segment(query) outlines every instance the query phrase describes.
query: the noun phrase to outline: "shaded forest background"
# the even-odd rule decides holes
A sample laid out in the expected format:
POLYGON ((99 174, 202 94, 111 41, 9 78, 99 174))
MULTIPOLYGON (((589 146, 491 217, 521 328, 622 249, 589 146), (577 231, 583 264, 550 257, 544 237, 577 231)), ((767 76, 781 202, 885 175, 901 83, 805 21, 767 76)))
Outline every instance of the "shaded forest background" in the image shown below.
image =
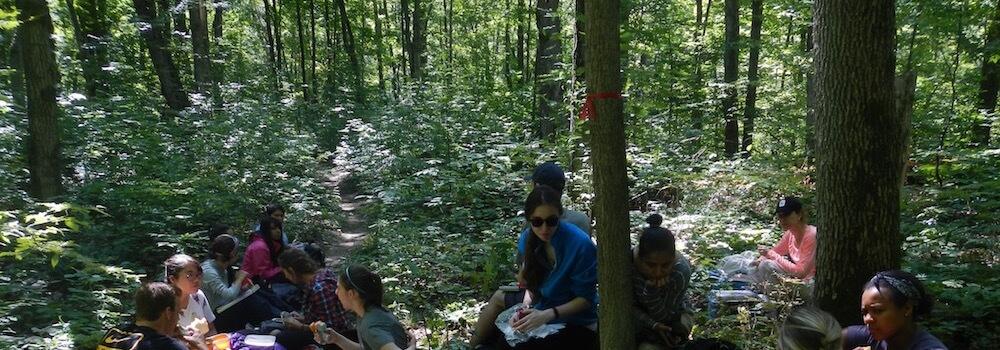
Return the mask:
MULTIPOLYGON (((371 265, 386 279, 390 307, 411 326, 423 329, 421 344, 433 348, 462 348, 481 301, 510 277, 525 177, 538 162, 556 160, 569 170, 568 205, 586 211, 593 201, 588 122, 576 118, 585 96, 582 1, 398 0, 306 0, 219 2, 200 0, 0 0, 0 179, 0 298, 0 345, 22 348, 93 348, 105 330, 131 313, 130 294, 141 280, 160 278, 163 259, 179 250, 201 257, 206 247, 205 229, 218 221, 248 232, 263 202, 286 203, 291 239, 323 242, 339 224, 339 195, 320 180, 333 163, 350 171, 364 199, 370 234, 349 260, 371 265), (30 102, 48 95, 52 104, 30 102)), ((709 270, 720 257, 776 241, 780 235, 772 216, 774 200, 781 194, 799 195, 815 207, 813 45, 811 2, 787 0, 623 1, 622 40, 630 213, 635 233, 649 211, 663 212, 683 251, 698 267, 691 296, 699 311, 705 310, 709 270)), ((985 0, 896 1, 896 68, 900 101, 913 116, 902 204, 903 266, 919 274, 941 302, 926 326, 953 349, 986 349, 1000 341, 1000 273, 1000 158, 995 111, 1000 77, 1000 3, 985 0)), ((776 318, 768 311, 741 309, 710 320, 701 312, 694 335, 730 338, 749 349, 773 349, 776 318)), ((779 312, 795 301, 785 298, 766 306, 779 312)))

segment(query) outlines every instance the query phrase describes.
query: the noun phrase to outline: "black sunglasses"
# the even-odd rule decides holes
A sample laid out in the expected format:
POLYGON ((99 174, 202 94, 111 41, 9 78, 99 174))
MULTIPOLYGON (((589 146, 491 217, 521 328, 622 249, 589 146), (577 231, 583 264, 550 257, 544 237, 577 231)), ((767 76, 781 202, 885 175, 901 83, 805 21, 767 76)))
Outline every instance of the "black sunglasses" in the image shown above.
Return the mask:
POLYGON ((559 222, 559 218, 556 216, 551 216, 545 219, 534 217, 529 220, 533 227, 540 227, 544 224, 550 227, 556 227, 559 222))

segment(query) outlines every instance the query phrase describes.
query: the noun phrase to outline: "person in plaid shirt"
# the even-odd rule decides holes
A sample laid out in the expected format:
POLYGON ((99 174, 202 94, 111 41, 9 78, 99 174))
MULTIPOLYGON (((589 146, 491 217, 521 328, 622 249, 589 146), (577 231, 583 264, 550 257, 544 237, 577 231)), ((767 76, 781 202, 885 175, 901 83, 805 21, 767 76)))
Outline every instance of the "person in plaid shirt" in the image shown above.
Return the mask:
POLYGON ((324 322, 328 328, 333 329, 344 334, 349 334, 355 336, 353 316, 343 307, 336 294, 338 278, 331 270, 323 268, 305 252, 299 249, 290 248, 281 253, 278 259, 278 263, 288 280, 302 287, 305 295, 302 315, 283 318, 285 329, 278 337, 277 341, 288 349, 296 349, 319 345, 314 343, 312 332, 309 328, 309 324, 319 321, 324 322))

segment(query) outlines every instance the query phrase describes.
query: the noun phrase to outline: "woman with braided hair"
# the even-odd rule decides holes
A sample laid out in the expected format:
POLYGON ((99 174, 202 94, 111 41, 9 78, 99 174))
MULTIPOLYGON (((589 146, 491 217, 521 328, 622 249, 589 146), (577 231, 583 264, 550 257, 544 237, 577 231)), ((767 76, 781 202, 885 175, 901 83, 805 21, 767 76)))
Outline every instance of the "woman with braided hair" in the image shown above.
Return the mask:
POLYGON ((843 330, 844 349, 885 350, 946 350, 947 348, 936 338, 918 325, 917 321, 929 314, 933 306, 933 297, 929 295, 920 280, 910 273, 897 270, 891 270, 878 273, 865 284, 861 300, 861 308, 863 316, 864 326, 850 326, 843 330))

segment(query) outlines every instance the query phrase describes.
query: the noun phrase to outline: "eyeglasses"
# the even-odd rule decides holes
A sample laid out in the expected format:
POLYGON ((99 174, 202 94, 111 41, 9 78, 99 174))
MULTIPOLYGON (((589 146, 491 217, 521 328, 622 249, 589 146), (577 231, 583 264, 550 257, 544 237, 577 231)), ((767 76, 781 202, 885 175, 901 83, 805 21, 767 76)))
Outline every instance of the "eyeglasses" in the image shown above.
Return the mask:
POLYGON ((529 220, 532 226, 537 228, 542 227, 543 223, 549 227, 556 227, 559 222, 559 218, 556 216, 551 216, 545 219, 534 217, 529 220))

